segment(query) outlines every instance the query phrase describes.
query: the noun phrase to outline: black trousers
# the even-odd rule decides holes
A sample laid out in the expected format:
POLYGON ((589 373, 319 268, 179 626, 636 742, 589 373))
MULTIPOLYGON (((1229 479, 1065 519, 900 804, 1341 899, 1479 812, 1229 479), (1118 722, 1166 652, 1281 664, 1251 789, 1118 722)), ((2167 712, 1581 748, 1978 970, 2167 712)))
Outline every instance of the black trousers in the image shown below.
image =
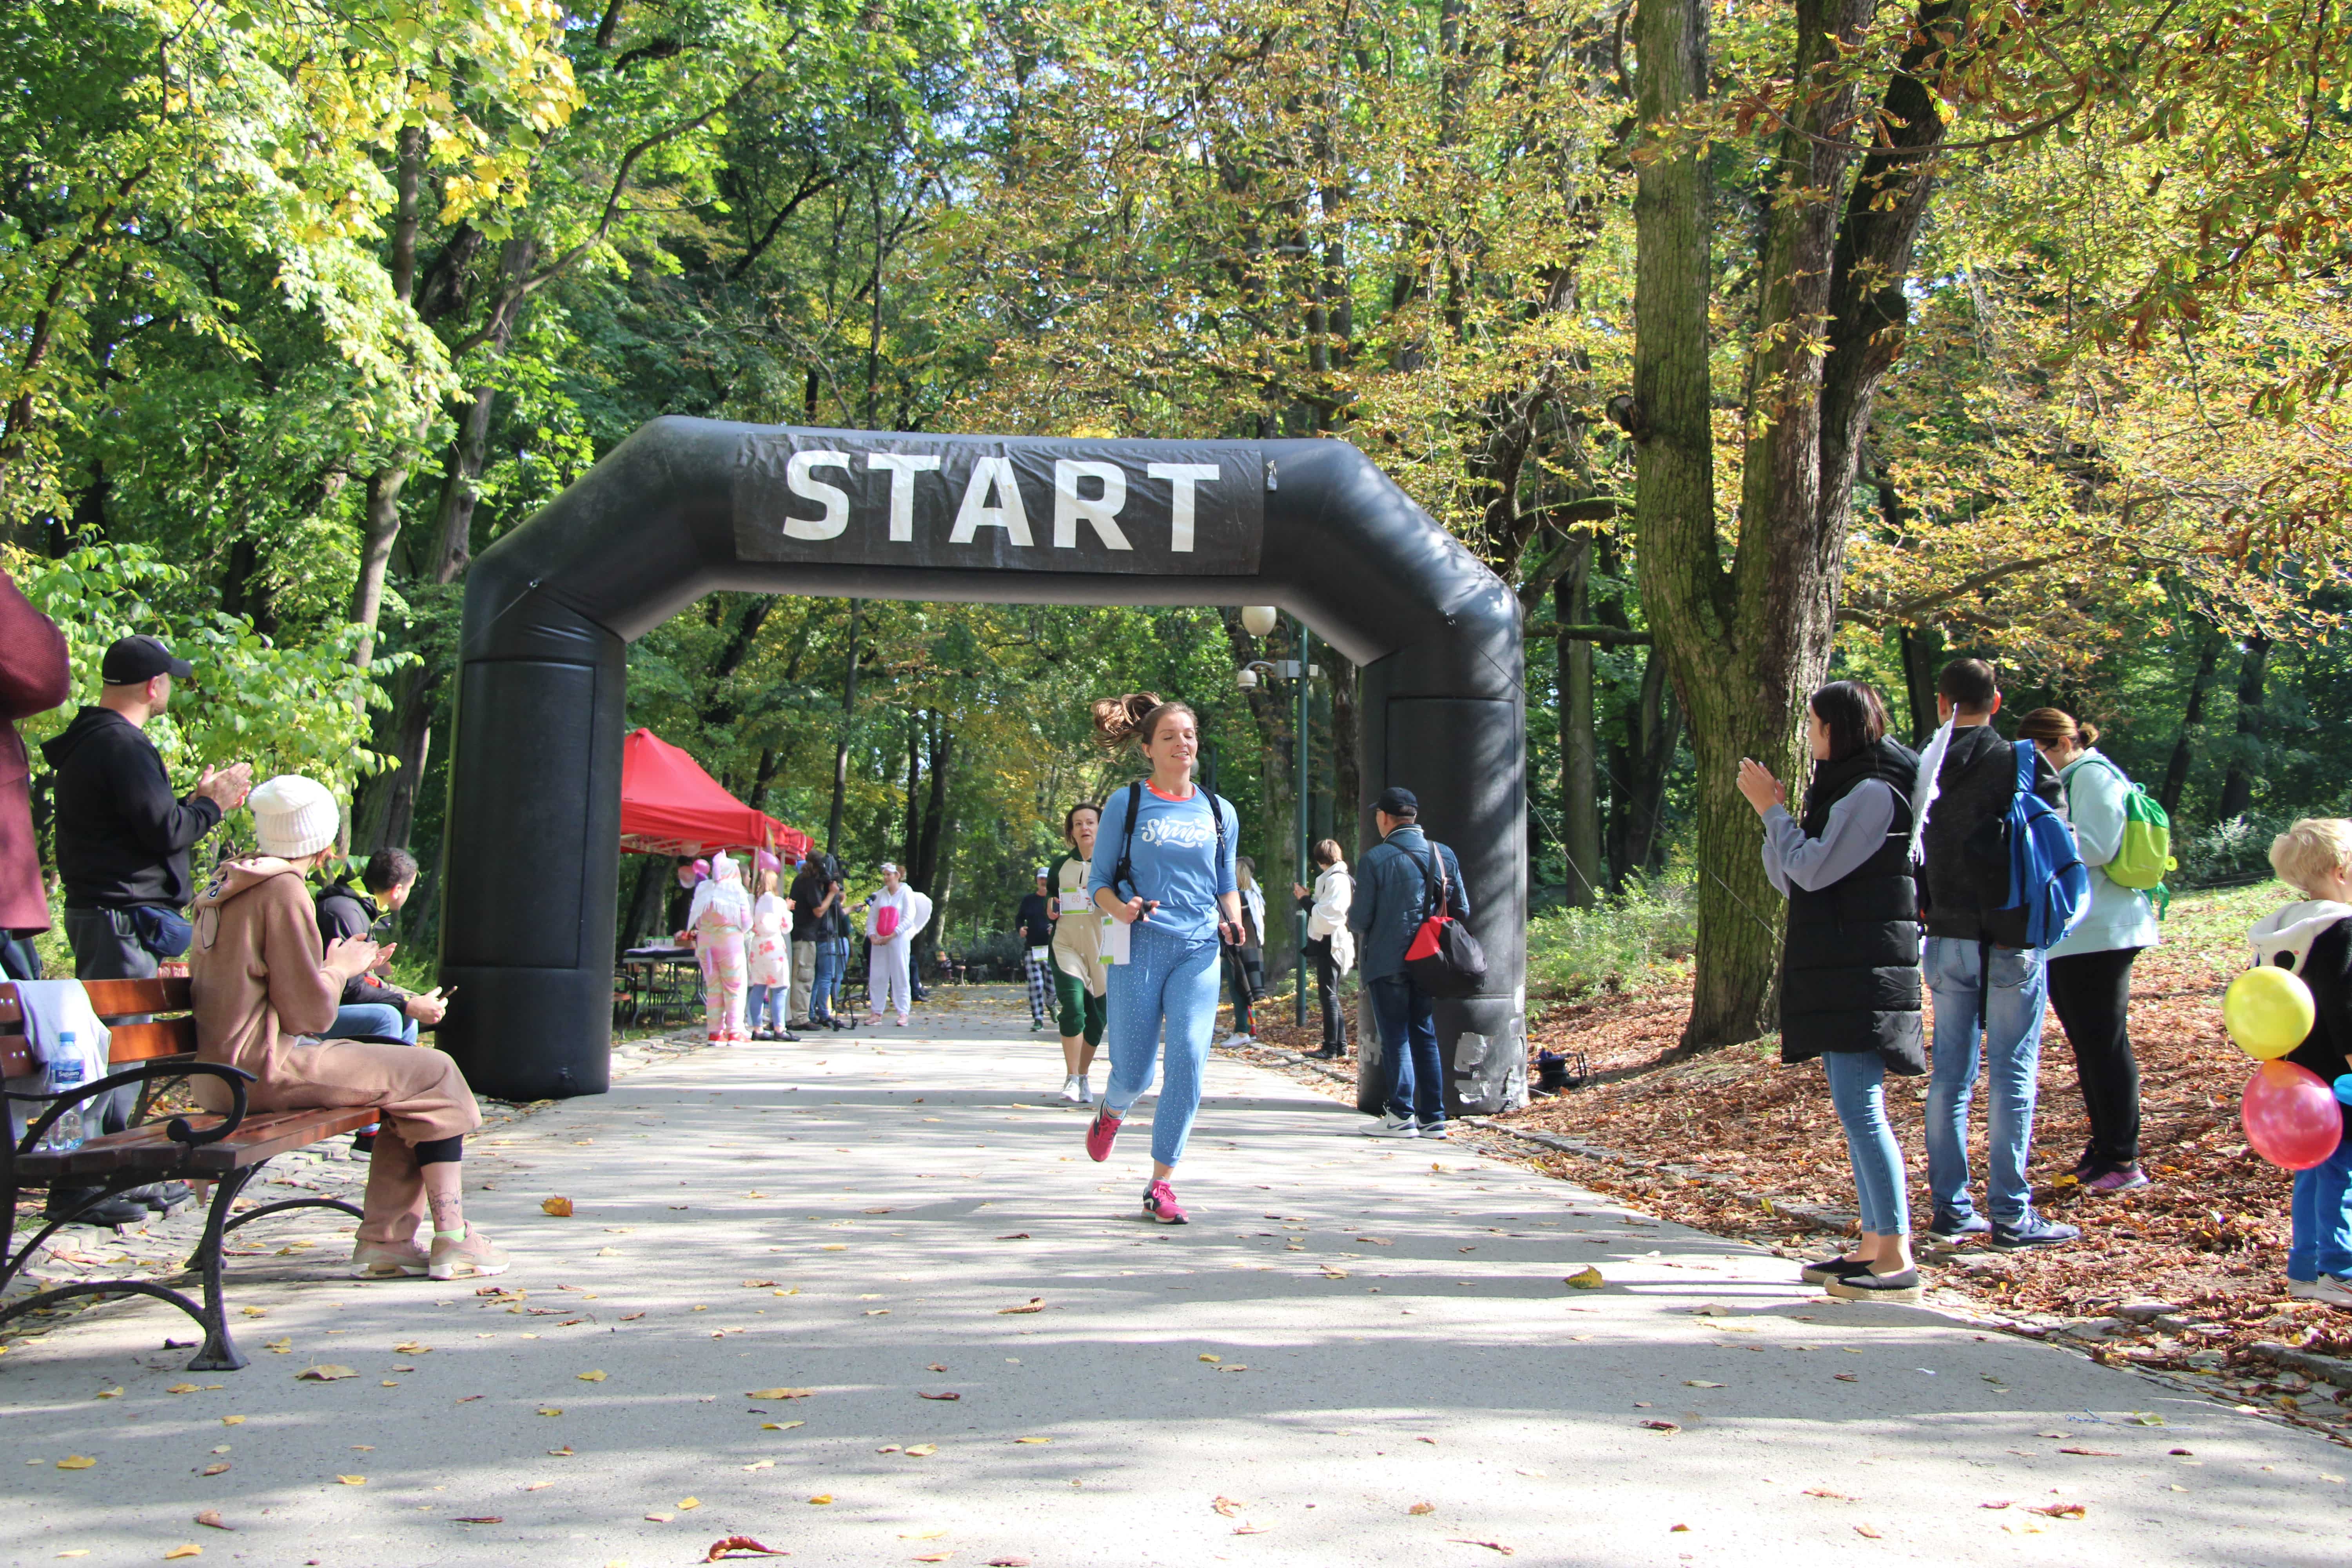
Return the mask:
MULTIPOLYGON (((104 910, 79 910, 68 907, 65 912, 65 931, 75 959, 77 979, 152 979, 158 973, 158 960, 138 940, 127 915, 104 910)), ((126 1086, 84 1102, 85 1119, 95 1117, 100 1131, 110 1133, 126 1131, 138 1100, 136 1088, 126 1086)), ((126 1023, 145 1021, 143 1016, 119 1020, 126 1023)))
POLYGON ((2130 971, 2140 949, 2118 949, 2053 958, 2047 962, 2048 994, 2073 1049, 2091 1130, 2091 1155, 2103 1167, 2124 1167, 2137 1163, 2140 1121, 2139 1075, 2126 1030, 2130 971))
POLYGON ((1264 994, 1263 949, 1255 944, 1238 947, 1228 945, 1224 949, 1235 1032, 1245 1035, 1254 1033, 1253 1006, 1264 994))
POLYGON ((1315 966, 1322 1023, 1322 1047, 1327 1049, 1344 1051, 1346 1047, 1345 1024, 1339 1002, 1339 972, 1333 954, 1331 938, 1317 938, 1307 941, 1307 951, 1315 966))

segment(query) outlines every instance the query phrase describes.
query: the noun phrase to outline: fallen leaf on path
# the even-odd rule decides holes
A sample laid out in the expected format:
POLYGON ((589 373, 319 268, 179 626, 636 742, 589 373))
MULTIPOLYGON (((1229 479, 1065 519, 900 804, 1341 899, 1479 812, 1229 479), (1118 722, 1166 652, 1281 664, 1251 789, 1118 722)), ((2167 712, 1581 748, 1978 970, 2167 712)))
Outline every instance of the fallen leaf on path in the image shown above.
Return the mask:
POLYGON ((2121 1457, 2118 1453, 2095 1449, 2079 1446, 2068 1446, 2060 1447, 2057 1451, 2062 1454, 2087 1457, 2121 1457))
POLYGON ((814 1390, 806 1388, 778 1387, 757 1391, 746 1393, 746 1398, 757 1401, 777 1401, 808 1397, 813 1395, 814 1390))
POLYGON ((734 1535, 714 1542, 703 1560, 707 1563, 737 1554, 779 1556, 790 1553, 768 1547, 755 1539, 748 1536, 734 1535))
POLYGON ((812 1496, 807 1500, 810 1504, 818 1506, 828 1505, 835 1500, 832 1494, 820 1493, 812 1496))
POLYGON ((1708 1389, 1719 1389, 1728 1386, 1722 1383, 1701 1380, 1685 1380, 1685 1386, 1688 1387, 1708 1389))
POLYGON ((1883 1539, 1882 1532, 1874 1527, 1865 1523, 1857 1523, 1853 1527, 1856 1533, 1870 1539, 1883 1539))
POLYGON ((434 1347, 414 1341, 398 1343, 394 1348, 394 1353, 408 1355, 430 1353, 434 1347))
POLYGON ((2063 1502, 2051 1505, 2028 1509, 2029 1512, 2055 1519, 2079 1520, 2084 1517, 2085 1506, 2079 1502, 2063 1502))
POLYGON ((1259 1527, 1246 1522, 1236 1527, 1232 1533, 1238 1535, 1249 1535, 1266 1532, 1264 1527, 1259 1527))
POLYGON ((761 1459, 740 1468, 747 1473, 773 1468, 774 1461, 768 1459, 761 1459))
POLYGON ((291 1353, 292 1348, 290 1337, 265 1342, 265 1348, 275 1353, 291 1353))
POLYGON ((551 1457, 573 1457, 575 1452, 571 1446, 566 1445, 559 1448, 546 1451, 551 1457))
POLYGON ((1198 1356, 1198 1360, 1203 1363, 1213 1364, 1219 1364, 1222 1361, 1222 1357, 1218 1355, 1210 1353, 1202 1353, 1198 1356))
POLYGON ((97 1462, 94 1458, 74 1455, 58 1461, 56 1468, 66 1470, 79 1470, 93 1468, 97 1462))
POLYGON ((577 1380, 588 1383, 599 1383, 606 1380, 607 1373, 601 1370, 592 1370, 576 1375, 577 1380))
POLYGON ((772 1279, 747 1279, 742 1282, 742 1288, 750 1289, 760 1288, 774 1288, 779 1282, 772 1279))
POLYGON ((927 1400, 944 1401, 959 1401, 962 1395, 957 1392, 947 1392, 934 1393, 919 1391, 920 1397, 927 1400))
POLYGON ((1999 1500, 1983 1502, 1979 1505, 1979 1509, 1995 1510, 2005 1510, 2013 1506, 2012 1500, 1999 1500))
POLYGON ((761 1430, 789 1430, 804 1426, 805 1422, 801 1419, 780 1423, 768 1422, 761 1424, 761 1430))
POLYGON ((562 1407, 550 1406, 538 1407, 536 1414, 544 1417, 551 1417, 560 1416, 564 1414, 562 1407))
POLYGON ((1030 1568, 1031 1560, 1025 1557, 1013 1556, 989 1560, 988 1568, 1030 1568))
POLYGON ((898 1537, 902 1540, 914 1541, 922 1541, 940 1539, 949 1533, 948 1530, 940 1528, 902 1533, 898 1537))
POLYGON ((1053 1438, 1045 1436, 1024 1436, 1014 1439, 1015 1444, 1027 1445, 1046 1445, 1052 1443, 1053 1438))
POLYGON ((1515 1554, 1515 1549, 1507 1545, 1493 1541, 1483 1541, 1465 1538, 1448 1538, 1452 1543, 1470 1544, 1488 1549, 1507 1556, 1515 1554))
POLYGON ((558 1195, 549 1197, 543 1200, 541 1206, 544 1214, 556 1217, 571 1217, 574 1213, 572 1202, 568 1197, 558 1195))
POLYGON ((224 1531, 233 1531, 234 1527, 226 1523, 216 1510, 204 1510, 195 1514, 193 1521, 200 1525, 224 1531))
POLYGON ((1605 1279, 1597 1268, 1589 1265, 1578 1272, 1564 1279, 1563 1283, 1571 1289, 1594 1289, 1602 1288, 1605 1284, 1605 1279))
POLYGON ((497 1524, 504 1522, 503 1516, 458 1516, 453 1521, 460 1524, 485 1525, 497 1524))
POLYGON ((163 1555, 163 1560, 168 1561, 191 1558, 202 1555, 203 1548, 199 1545, 192 1543, 184 1543, 166 1552, 163 1555))
POLYGON ((358 1375, 354 1369, 332 1363, 321 1363, 305 1369, 296 1374, 297 1380, 325 1382, 351 1378, 358 1375))
POLYGON ((1032 1239, 1030 1233, 1011 1233, 1004 1235, 999 1235, 995 1240, 1032 1239))
POLYGON ((1045 1300, 1041 1296, 1030 1300, 1026 1304, 1001 1309, 997 1310, 997 1315, 1016 1315, 1041 1312, 1045 1306, 1045 1300))
POLYGON ((347 1486, 362 1486, 366 1484, 366 1477, 360 1475, 338 1475, 337 1479, 340 1484, 347 1486))
POLYGON ((1732 1315, 1734 1310, 1724 1305, 1709 1303, 1702 1305, 1689 1310, 1692 1315, 1706 1317, 1727 1317, 1732 1315))
POLYGON ((118 1386, 111 1389, 100 1391, 92 1397, 101 1399, 110 1399, 122 1396, 125 1391, 122 1387, 118 1386))
POLYGON ((630 1321, 641 1319, 646 1315, 645 1311, 640 1311, 621 1315, 619 1321, 630 1321))
POLYGON ((671 1522, 676 1515, 667 1512, 650 1512, 641 1516, 647 1521, 660 1523, 671 1522))
POLYGON ((188 1383, 180 1383, 167 1387, 164 1392, 173 1394, 180 1394, 202 1391, 199 1385, 188 1383))
POLYGON ((1212 1505, 1213 1510, 1226 1517, 1237 1517, 1245 1505, 1236 1500, 1221 1495, 1214 1499, 1212 1505))
POLYGON ((681 1500, 676 1506, 681 1510, 690 1510, 698 1508, 702 1505, 698 1497, 689 1496, 681 1500))
POLYGON ((1639 1424, 1642 1427, 1664 1433, 1675 1433, 1682 1429, 1679 1424, 1669 1420, 1656 1419, 1645 1419, 1639 1424))
POLYGON ((1851 1502, 1857 1500, 1845 1494, 1826 1489, 1805 1489, 1804 1495, 1829 1500, 1851 1502))
POLYGON ((226 1426, 233 1426, 244 1424, 247 1418, 241 1415, 233 1415, 222 1417, 223 1424, 226 1426))
POLYGON ((936 1445, 929 1443, 908 1446, 903 1451, 909 1457, 930 1457, 936 1453, 936 1445))
POLYGON ((1856 1374, 1840 1373, 1833 1374, 1835 1380, 1852 1383, 1859 1382, 1856 1374))
POLYGON ((206 1477, 215 1476, 228 1472, 232 1467, 228 1461, 218 1461, 203 1468, 199 1473, 206 1477))
POLYGON ((1424 1515, 1434 1512, 1434 1504, 1425 1501, 1412 1504, 1407 1510, 1410 1515, 1424 1515))

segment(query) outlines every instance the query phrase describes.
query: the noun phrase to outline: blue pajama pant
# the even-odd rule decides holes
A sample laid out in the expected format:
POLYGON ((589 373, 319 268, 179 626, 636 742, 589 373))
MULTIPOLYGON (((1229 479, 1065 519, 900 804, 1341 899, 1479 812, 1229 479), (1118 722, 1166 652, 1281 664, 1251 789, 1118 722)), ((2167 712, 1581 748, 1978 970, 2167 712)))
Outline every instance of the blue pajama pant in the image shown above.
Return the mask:
POLYGON ((2347 1110, 2347 1134, 2331 1155, 2316 1166, 2294 1173, 2292 1193, 2292 1237, 2285 1271, 2291 1279, 2308 1283, 2323 1274, 2336 1277, 2352 1276, 2352 1110, 2347 1110))
POLYGON ((1111 1116, 1121 1119, 1151 1086, 1165 1023, 1165 1077, 1153 1113, 1152 1154, 1157 1163, 1173 1167, 1181 1159, 1202 1097, 1202 1080, 1214 1027, 1220 973, 1219 941, 1213 931, 1198 938, 1179 937, 1139 921, 1130 928, 1132 963, 1110 965, 1108 973, 1106 1044, 1111 1066, 1102 1104, 1111 1116))

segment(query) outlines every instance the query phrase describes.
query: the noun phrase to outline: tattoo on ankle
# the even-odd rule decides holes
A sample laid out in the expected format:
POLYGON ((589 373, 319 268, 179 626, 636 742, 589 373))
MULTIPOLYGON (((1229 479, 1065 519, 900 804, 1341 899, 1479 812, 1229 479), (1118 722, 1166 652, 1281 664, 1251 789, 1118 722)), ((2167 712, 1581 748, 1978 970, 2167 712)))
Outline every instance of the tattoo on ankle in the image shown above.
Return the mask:
POLYGON ((454 1195, 441 1196, 436 1195, 429 1200, 434 1226, 436 1231, 446 1234, 462 1234, 465 1228, 460 1199, 454 1195))

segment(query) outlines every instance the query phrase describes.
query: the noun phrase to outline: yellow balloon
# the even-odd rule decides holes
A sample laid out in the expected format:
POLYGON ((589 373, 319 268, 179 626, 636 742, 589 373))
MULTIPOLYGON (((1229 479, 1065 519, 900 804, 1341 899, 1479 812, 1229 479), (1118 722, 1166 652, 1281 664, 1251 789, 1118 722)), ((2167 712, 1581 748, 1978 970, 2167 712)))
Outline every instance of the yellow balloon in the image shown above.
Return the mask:
POLYGON ((2222 1003, 2224 1024, 2234 1041, 2248 1056, 2263 1061, 2283 1058, 2301 1045, 2311 1032, 2315 1015, 2313 997, 2305 983, 2291 970, 2266 964, 2242 973, 2229 985, 2222 1003))

